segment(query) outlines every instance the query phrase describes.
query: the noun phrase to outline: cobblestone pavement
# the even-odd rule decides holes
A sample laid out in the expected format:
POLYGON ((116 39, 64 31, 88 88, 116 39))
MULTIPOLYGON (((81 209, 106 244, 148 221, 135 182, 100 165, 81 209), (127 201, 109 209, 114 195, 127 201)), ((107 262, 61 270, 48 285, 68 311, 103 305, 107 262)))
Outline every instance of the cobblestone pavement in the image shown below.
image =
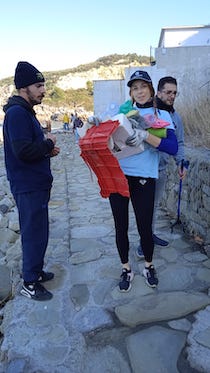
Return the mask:
POLYGON ((46 284, 47 289, 53 292, 54 298, 47 302, 38 302, 27 299, 19 294, 21 283, 17 272, 14 298, 7 303, 3 310, 3 319, 1 330, 4 336, 0 352, 0 373, 157 373, 176 373, 210 372, 210 261, 197 245, 178 228, 170 233, 170 219, 165 213, 160 211, 158 226, 161 237, 169 240, 169 246, 165 247, 155 246, 154 263, 158 272, 159 284, 158 289, 152 289, 147 286, 142 276, 143 262, 137 259, 135 250, 138 245, 138 236, 132 209, 130 211, 129 237, 131 245, 130 250, 131 263, 135 276, 131 290, 127 293, 120 293, 117 288, 121 271, 121 267, 115 244, 115 236, 112 216, 108 200, 101 197, 96 178, 82 160, 79 147, 74 141, 73 135, 68 133, 59 133, 57 142, 61 148, 61 154, 52 160, 54 182, 50 204, 50 238, 46 258, 46 268, 55 272, 55 278, 46 284))

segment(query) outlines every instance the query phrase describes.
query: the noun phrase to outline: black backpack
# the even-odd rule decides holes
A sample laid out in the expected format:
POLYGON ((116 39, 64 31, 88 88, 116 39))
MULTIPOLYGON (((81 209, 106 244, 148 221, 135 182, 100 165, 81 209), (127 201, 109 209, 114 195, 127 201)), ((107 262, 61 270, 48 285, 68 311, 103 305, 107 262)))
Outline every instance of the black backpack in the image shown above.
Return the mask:
POLYGON ((77 128, 75 127, 81 128, 83 125, 83 121, 79 118, 75 118, 74 123, 74 127, 77 128))

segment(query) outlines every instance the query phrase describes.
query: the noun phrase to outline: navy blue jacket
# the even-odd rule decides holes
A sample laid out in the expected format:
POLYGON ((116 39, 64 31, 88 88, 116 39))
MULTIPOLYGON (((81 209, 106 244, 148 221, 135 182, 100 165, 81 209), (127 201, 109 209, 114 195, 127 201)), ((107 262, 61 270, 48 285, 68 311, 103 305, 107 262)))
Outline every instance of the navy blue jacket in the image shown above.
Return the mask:
POLYGON ((54 146, 53 141, 49 139, 45 139, 43 131, 33 109, 26 100, 19 96, 14 96, 10 98, 4 108, 5 115, 3 127, 5 162, 8 180, 9 180, 12 193, 20 193, 33 191, 46 190, 51 188, 53 179, 50 168, 50 154, 54 146))

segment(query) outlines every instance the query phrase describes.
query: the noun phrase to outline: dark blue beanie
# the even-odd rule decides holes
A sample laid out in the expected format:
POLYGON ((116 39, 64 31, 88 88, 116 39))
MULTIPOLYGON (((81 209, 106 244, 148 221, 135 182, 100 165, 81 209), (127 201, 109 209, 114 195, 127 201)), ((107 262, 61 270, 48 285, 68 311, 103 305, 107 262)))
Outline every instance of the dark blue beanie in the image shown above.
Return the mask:
POLYGON ((43 74, 32 65, 29 63, 24 61, 20 61, 17 65, 15 72, 15 74, 14 81, 16 89, 18 89, 23 88, 36 83, 44 82, 45 80, 43 74))

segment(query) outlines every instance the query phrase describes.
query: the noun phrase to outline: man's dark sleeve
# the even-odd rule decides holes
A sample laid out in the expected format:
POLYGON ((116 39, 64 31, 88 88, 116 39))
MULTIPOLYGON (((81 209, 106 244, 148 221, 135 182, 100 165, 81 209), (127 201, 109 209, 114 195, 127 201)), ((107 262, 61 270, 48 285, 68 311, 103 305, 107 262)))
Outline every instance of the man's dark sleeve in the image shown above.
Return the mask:
POLYGON ((16 141, 12 143, 13 150, 16 156, 21 160, 27 162, 32 162, 37 161, 49 156, 51 152, 54 147, 54 142, 50 139, 46 139, 39 143, 33 143, 25 141, 16 141))

